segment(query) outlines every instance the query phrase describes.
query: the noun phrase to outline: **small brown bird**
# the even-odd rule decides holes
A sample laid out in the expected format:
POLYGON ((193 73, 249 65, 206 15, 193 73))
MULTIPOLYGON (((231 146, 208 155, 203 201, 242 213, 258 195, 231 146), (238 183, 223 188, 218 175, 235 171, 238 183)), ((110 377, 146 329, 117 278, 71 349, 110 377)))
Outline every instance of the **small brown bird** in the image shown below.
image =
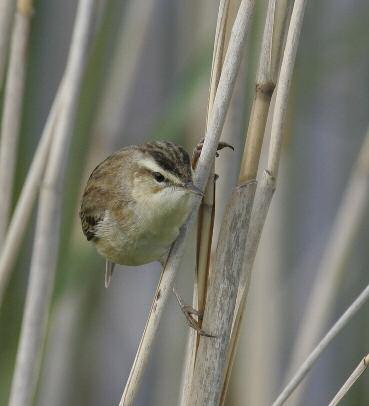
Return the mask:
POLYGON ((115 263, 125 265, 137 266, 158 260, 164 265, 171 245, 178 236, 180 228, 188 218, 192 198, 202 196, 202 192, 193 184, 191 162, 188 153, 179 145, 167 141, 147 142, 143 145, 126 147, 112 154, 96 167, 91 174, 84 191, 80 211, 83 232, 88 240, 94 243, 98 252, 106 258, 105 286, 109 285, 115 263))

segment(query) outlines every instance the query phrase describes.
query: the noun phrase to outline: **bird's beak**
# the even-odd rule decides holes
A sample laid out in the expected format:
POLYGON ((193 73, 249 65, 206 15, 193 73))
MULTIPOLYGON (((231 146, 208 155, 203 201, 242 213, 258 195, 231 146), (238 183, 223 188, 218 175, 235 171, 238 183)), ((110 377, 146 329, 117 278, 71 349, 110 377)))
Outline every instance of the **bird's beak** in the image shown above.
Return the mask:
POLYGON ((191 182, 189 182, 185 184, 184 187, 186 190, 194 194, 201 196, 201 197, 205 195, 204 194, 201 190, 201 189, 196 186, 191 182))

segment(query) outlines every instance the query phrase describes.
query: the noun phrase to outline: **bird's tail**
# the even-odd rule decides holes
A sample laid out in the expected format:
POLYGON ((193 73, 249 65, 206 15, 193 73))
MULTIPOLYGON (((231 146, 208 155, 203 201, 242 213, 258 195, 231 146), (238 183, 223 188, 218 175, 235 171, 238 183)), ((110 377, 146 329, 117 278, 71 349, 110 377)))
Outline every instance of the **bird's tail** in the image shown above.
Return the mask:
POLYGON ((115 265, 115 263, 108 260, 106 260, 105 278, 105 288, 108 288, 111 280, 115 265))

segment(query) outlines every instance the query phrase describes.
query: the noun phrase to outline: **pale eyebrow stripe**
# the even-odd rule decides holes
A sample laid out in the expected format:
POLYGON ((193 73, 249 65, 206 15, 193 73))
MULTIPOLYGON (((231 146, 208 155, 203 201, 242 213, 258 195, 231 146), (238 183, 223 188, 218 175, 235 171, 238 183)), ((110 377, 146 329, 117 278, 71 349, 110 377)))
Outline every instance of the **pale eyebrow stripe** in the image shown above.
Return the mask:
POLYGON ((174 175, 170 172, 164 169, 153 160, 145 158, 139 161, 140 165, 153 172, 158 172, 162 173, 165 177, 166 178, 172 181, 173 183, 178 184, 182 184, 182 182, 174 175))

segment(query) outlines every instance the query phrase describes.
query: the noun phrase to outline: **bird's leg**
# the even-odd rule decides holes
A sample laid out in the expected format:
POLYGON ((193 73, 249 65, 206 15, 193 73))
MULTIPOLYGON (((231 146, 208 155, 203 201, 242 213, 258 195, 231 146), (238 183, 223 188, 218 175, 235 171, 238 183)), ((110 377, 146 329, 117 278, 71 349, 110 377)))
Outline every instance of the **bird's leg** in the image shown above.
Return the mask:
MULTIPOLYGON (((184 303, 182 299, 174 287, 173 288, 173 292, 175 295, 179 305, 182 311, 185 316, 189 326, 197 331, 199 335, 210 337, 215 337, 209 334, 208 334, 202 330, 197 320, 192 316, 194 315, 201 319, 202 317, 202 313, 195 309, 191 306, 184 303)), ((168 254, 164 255, 159 261, 162 265, 164 270, 169 256, 170 250, 169 250, 168 254)))
POLYGON ((207 337, 217 337, 215 336, 205 332, 200 326, 198 322, 193 316, 194 315, 198 317, 200 319, 202 319, 203 314, 189 305, 185 304, 184 303, 182 299, 174 287, 173 286, 173 291, 177 299, 179 305, 186 318, 187 321, 190 327, 196 330, 199 335, 207 337))
MULTIPOLYGON (((195 169, 197 165, 198 160, 200 156, 204 142, 204 139, 197 144, 193 152, 192 157, 192 162, 191 160, 192 165, 192 169, 195 169)), ((225 142, 220 141, 218 144, 216 155, 217 158, 219 156, 218 151, 219 151, 225 148, 229 148, 233 150, 234 150, 234 147, 231 145, 225 142)))

